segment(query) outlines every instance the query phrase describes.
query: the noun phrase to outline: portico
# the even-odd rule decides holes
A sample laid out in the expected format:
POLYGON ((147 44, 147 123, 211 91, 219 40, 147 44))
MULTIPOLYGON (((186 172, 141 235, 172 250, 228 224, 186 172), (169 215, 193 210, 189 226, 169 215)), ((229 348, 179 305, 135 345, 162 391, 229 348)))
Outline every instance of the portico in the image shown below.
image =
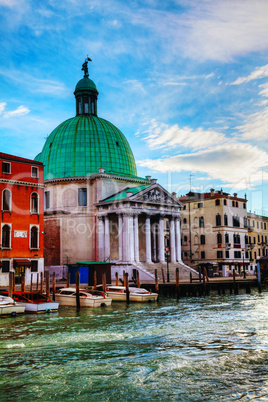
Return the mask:
POLYGON ((124 263, 135 263, 144 262, 148 263, 161 262, 165 262, 165 247, 169 246, 170 252, 170 262, 181 261, 180 218, 180 210, 181 204, 163 188, 159 185, 154 183, 144 188, 128 188, 116 195, 104 200, 97 204, 98 212, 98 253, 99 261, 105 261, 109 260, 124 263))

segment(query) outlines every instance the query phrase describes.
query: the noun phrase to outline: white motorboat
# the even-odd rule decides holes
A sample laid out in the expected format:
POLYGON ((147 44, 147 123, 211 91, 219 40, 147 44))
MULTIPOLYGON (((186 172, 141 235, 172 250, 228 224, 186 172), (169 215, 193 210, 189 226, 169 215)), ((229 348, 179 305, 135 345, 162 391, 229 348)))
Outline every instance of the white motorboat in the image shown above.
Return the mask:
POLYGON ((17 314, 21 314, 25 312, 25 306, 19 306, 11 297, 0 295, 0 316, 16 316, 17 314))
MULTIPOLYGON (((148 302, 157 301, 158 297, 158 295, 159 294, 150 292, 143 288, 129 287, 129 301, 138 302, 148 302)), ((124 286, 110 285, 106 285, 106 292, 107 296, 111 297, 113 301, 126 301, 126 287, 124 286)), ((101 284, 100 287, 102 286, 101 284)))
MULTIPOLYGON (((38 292, 24 291, 14 291, 13 296, 15 301, 18 306, 25 306, 25 313, 44 313, 57 312, 59 307, 59 303, 53 301, 45 295, 38 292)), ((2 292, 3 295, 7 292, 2 292)))
MULTIPOLYGON (((80 299, 80 307, 98 307, 109 306, 112 302, 112 298, 108 297, 100 292, 96 292, 87 290, 85 291, 80 289, 79 293, 80 299)), ((65 288, 59 289, 58 293, 55 294, 55 299, 60 305, 65 306, 76 306, 76 288, 70 288, 65 288)))

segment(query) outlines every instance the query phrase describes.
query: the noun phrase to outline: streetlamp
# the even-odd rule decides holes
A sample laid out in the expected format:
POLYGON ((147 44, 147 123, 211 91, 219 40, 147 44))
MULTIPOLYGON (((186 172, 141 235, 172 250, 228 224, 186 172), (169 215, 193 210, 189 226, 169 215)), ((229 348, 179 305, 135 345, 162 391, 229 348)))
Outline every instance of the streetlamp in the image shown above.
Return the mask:
POLYGON ((169 247, 166 247, 166 251, 167 265, 167 282, 170 282, 169 269, 169 247))
POLYGON ((245 269, 244 258, 245 251, 246 250, 242 249, 243 261, 243 276, 244 280, 246 277, 246 273, 245 269))

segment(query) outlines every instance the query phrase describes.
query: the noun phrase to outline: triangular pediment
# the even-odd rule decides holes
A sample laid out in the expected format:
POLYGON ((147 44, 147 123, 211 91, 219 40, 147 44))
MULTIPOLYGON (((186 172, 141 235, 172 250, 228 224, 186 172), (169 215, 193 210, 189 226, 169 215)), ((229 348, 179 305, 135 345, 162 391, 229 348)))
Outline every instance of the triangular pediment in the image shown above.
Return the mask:
MULTIPOLYGON (((182 205, 179 201, 160 185, 156 183, 139 192, 134 195, 133 195, 128 198, 132 201, 140 201, 159 204, 170 204, 175 205, 178 207, 182 207, 182 205)), ((131 191, 131 188, 128 190, 131 191)))

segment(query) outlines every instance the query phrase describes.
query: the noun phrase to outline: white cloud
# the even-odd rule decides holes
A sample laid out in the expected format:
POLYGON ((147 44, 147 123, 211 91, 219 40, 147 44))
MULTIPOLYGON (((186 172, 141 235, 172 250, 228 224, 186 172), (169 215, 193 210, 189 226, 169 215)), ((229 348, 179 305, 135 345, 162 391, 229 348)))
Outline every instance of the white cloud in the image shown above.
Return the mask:
POLYGON ((268 153, 255 146, 249 145, 242 143, 230 144, 226 144, 212 148, 208 150, 202 150, 195 153, 179 155, 163 159, 137 161, 138 166, 146 167, 155 171, 166 173, 167 172, 180 172, 185 171, 205 173, 211 178, 231 183, 236 183, 243 180, 257 176, 263 167, 268 166, 268 153))
POLYGON ((238 55, 244 55, 250 52, 262 51, 268 48, 268 26, 267 22, 268 6, 268 2, 261 0, 236 0, 235 2, 232 0, 210 0, 201 2, 194 2, 192 10, 184 16, 184 20, 181 23, 185 34, 178 32, 178 37, 182 34, 182 41, 186 55, 189 57, 201 60, 211 59, 223 61, 229 61, 238 55))
MULTIPOLYGON (((245 77, 240 77, 235 81, 232 83, 230 84, 233 85, 238 85, 242 83, 251 81, 257 79, 268 77, 268 63, 267 65, 257 68, 249 75, 245 77)), ((265 96, 267 96, 266 94, 265 96)))
POLYGON ((227 139, 224 134, 215 131, 209 130, 204 130, 201 128, 194 130, 189 127, 185 127, 181 128, 176 124, 170 127, 162 123, 159 123, 153 120, 149 129, 144 132, 148 134, 143 138, 147 143, 149 147, 153 149, 166 148, 171 148, 179 146, 186 148, 191 148, 195 150, 199 149, 203 149, 216 144, 214 143, 220 144, 230 140, 227 139))
POLYGON ((21 116, 28 114, 31 111, 28 108, 22 105, 16 109, 12 111, 6 112, 4 113, 4 117, 7 118, 9 118, 21 116))
POLYGON ((4 111, 6 106, 6 102, 1 102, 0 105, 0 116, 4 111))
POLYGON ((267 141, 268 127, 268 107, 267 107, 262 110, 249 116, 246 121, 245 124, 240 126, 236 127, 242 134, 242 138, 246 140, 263 140, 267 141))
POLYGON ((259 95, 266 97, 268 97, 268 83, 266 83, 261 85, 258 87, 263 88, 259 93, 259 95))

